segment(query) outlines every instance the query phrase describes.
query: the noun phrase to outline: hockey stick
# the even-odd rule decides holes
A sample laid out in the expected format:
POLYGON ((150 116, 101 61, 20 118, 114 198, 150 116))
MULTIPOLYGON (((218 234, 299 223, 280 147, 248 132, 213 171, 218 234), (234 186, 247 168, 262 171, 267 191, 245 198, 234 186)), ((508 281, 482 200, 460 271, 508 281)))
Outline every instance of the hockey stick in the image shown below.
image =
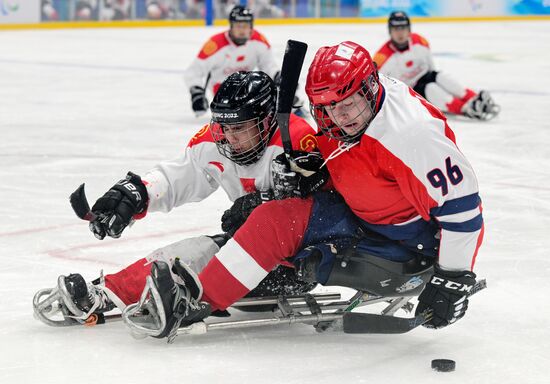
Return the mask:
POLYGON ((75 213, 80 219, 88 221, 94 221, 97 217, 90 209, 85 193, 85 185, 83 182, 70 196, 70 203, 72 208, 75 213))
POLYGON ((307 49, 307 44, 299 41, 292 40, 288 40, 283 60, 281 72, 281 82, 279 88, 277 102, 277 120, 281 135, 284 151, 288 156, 292 150, 292 146, 289 128, 289 121, 295 94, 300 74, 307 49))
MULTIPOLYGON (((432 316, 431 310, 427 310, 412 318, 404 318, 366 313, 345 312, 343 316, 343 332, 353 334, 397 334, 406 333, 431 320, 432 316)), ((482 279, 475 284, 468 297, 472 296, 483 289, 487 287, 486 279, 482 279)))

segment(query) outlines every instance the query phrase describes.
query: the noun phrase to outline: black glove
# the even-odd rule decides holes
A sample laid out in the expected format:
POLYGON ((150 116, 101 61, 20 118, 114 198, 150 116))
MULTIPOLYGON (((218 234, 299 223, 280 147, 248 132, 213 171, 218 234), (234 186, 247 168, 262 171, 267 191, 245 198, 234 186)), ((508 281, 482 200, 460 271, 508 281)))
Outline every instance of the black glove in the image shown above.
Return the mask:
POLYGON ((190 88, 192 108, 196 116, 200 116, 207 112, 208 106, 208 102, 205 95, 205 89, 198 86, 194 86, 190 88))
POLYGON ((265 202, 273 199, 273 193, 270 191, 262 192, 259 191, 242 196, 235 200, 231 208, 225 211, 221 219, 222 223, 221 226, 222 230, 232 236, 244 223, 252 211, 258 206, 265 202))
POLYGON ((145 186, 138 175, 128 172, 126 178, 119 181, 108 191, 96 201, 92 208, 92 212, 98 217, 91 221, 89 227, 96 237, 101 240, 107 235, 114 238, 119 238, 123 231, 130 223, 135 214, 143 213, 147 207, 148 197, 147 191, 145 186))
POLYGON ((436 265, 434 274, 423 290, 418 298, 419 303, 416 309, 416 315, 421 313, 430 308, 433 310, 433 318, 423 325, 428 328, 442 328, 455 322, 464 316, 468 306, 468 296, 476 281, 476 274, 470 271, 447 271, 443 270, 436 265))
POLYGON ((320 166, 325 162, 319 152, 292 151, 289 162, 286 154, 282 153, 275 158, 272 163, 272 174, 274 185, 275 198, 279 199, 291 197, 305 197, 318 190, 329 180, 329 174, 327 168, 320 166))

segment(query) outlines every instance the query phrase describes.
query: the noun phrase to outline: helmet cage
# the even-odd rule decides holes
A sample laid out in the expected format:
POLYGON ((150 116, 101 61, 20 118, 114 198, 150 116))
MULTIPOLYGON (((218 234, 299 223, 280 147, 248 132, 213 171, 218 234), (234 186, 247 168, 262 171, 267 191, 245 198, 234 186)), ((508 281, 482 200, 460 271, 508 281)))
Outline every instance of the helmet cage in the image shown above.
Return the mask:
POLYGON ((232 119, 227 120, 213 117, 209 126, 210 131, 220 154, 238 165, 249 165, 258 161, 263 154, 275 129, 276 120, 272 113, 262 118, 258 117, 237 122, 232 119), (231 134, 240 134, 238 142, 233 144, 226 137, 231 134), (248 136, 243 133, 236 133, 244 130, 249 131, 248 136))
MULTIPOLYGON (((357 92, 338 102, 333 101, 327 105, 315 104, 310 104, 310 111, 322 133, 331 138, 344 142, 352 142, 359 141, 362 136, 375 116, 376 112, 377 97, 379 90, 379 85, 377 73, 375 72, 369 75, 367 80, 363 79, 357 92), (364 107, 359 105, 356 99, 351 106, 345 104, 356 95, 365 99, 364 107), (363 122, 361 127, 357 128, 353 127, 357 120, 361 120, 367 109, 371 115, 363 122), (345 108, 345 113, 338 112, 345 108), (343 129, 347 126, 348 133, 343 129), (345 119, 341 120, 339 119, 345 115, 345 119)), ((343 93, 352 86, 353 79, 350 84, 346 84, 338 93, 343 93)))

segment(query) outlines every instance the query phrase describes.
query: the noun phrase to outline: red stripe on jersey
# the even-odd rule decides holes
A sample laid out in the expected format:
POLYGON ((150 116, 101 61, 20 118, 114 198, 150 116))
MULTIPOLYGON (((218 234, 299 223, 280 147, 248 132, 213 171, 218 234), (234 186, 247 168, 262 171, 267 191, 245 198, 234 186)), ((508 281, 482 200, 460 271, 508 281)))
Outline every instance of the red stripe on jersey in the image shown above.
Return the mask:
POLYGON ((224 47, 230 44, 226 36, 226 32, 222 32, 215 35, 210 38, 203 46, 197 57, 202 60, 206 59, 214 54, 224 47))
POLYGON ((224 168, 223 163, 216 161, 211 161, 207 164, 211 164, 217 167, 220 171, 221 172, 223 173, 224 172, 224 168))
POLYGON ((240 178, 241 183, 246 193, 251 193, 256 192, 255 179, 256 178, 240 178))
POLYGON ((475 264, 479 249, 482 243, 484 236, 484 226, 483 224, 477 241, 477 242, 475 251, 473 256, 472 261, 470 268, 470 270, 474 271, 473 270, 475 264))
POLYGON ((395 50, 391 48, 391 43, 392 42, 388 41, 377 51, 373 58, 373 60, 376 64, 378 69, 381 69, 382 67, 387 61, 395 52, 395 50))
POLYGON ((270 48, 270 45, 264 35, 259 32, 255 30, 254 29, 250 39, 250 40, 262 42, 264 44, 269 48, 270 48))
MULTIPOLYGON (((304 199, 293 198, 268 202, 261 205, 254 210, 245 223, 234 235, 234 239, 239 246, 254 259, 257 264, 266 271, 270 271, 279 264, 285 263, 285 259, 295 255, 300 248, 304 234, 307 228, 313 204, 313 198, 304 199)), ((230 273, 218 259, 214 257, 199 276, 204 292, 203 299, 208 302, 216 309, 226 308, 248 293, 248 289, 234 276, 230 273)))
POLYGON ((209 124, 207 124, 201 128, 190 140, 187 146, 189 147, 193 147, 195 145, 205 142, 214 142, 214 140, 211 133, 209 128, 209 124))
POLYGON ((418 44, 429 48, 429 44, 427 40, 422 36, 418 34, 414 33, 411 33, 410 37, 413 45, 418 44))
MULTIPOLYGON (((473 270, 476 260, 478 252, 483 240, 484 236, 484 229, 485 225, 483 224, 478 238, 475 251, 473 256, 471 265, 470 270, 474 271, 473 270)), ((483 210, 483 208, 481 202, 479 206, 480 212, 481 214, 483 210)))
POLYGON ((224 309, 228 307, 240 298, 244 296, 249 292, 247 288, 236 279, 215 256, 203 270, 199 275, 199 279, 203 286, 203 294, 202 299, 210 304, 213 310, 220 309, 224 309))
POLYGON ((430 103, 420 95, 411 88, 409 86, 409 93, 420 101, 422 105, 426 108, 431 115, 435 118, 443 121, 445 126, 445 136, 451 140, 456 145, 456 140, 455 135, 447 123, 447 120, 443 113, 436 107, 430 103))
POLYGON ((107 275, 105 277, 105 286, 110 290, 127 305, 139 301, 142 292, 145 286, 146 278, 150 273, 151 269, 151 264, 148 264, 146 258, 141 259, 115 274, 107 275))

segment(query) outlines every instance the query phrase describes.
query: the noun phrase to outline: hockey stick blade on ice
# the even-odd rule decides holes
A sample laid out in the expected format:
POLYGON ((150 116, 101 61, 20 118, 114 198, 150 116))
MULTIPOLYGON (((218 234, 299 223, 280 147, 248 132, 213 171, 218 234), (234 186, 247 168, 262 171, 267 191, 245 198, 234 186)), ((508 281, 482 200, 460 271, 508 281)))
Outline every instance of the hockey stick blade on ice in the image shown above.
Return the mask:
POLYGON ((284 152, 289 155, 292 151, 292 147, 289 129, 289 121, 295 94, 308 45, 303 42, 292 40, 288 40, 283 60, 281 72, 281 82, 279 88, 277 102, 277 120, 281 134, 284 152))
POLYGON ((70 203, 73 210, 77 216, 83 220, 89 221, 93 221, 96 217, 96 216, 90 209, 85 193, 85 185, 83 182, 70 196, 70 203))
MULTIPOLYGON (((428 310, 412 318, 403 318, 391 316, 366 313, 345 312, 343 316, 343 332, 353 334, 397 334, 406 333, 429 321, 432 317, 432 312, 428 310)), ((475 284, 468 296, 470 297, 481 290, 487 287, 486 280, 482 279, 475 284)))

